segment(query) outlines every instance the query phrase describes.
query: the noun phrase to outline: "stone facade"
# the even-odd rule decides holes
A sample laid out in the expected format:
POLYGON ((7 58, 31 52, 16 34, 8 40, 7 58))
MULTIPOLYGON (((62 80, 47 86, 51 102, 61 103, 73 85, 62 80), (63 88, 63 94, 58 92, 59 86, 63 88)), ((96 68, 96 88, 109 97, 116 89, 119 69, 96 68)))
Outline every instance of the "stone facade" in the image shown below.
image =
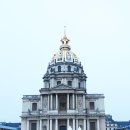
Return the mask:
POLYGON ((68 44, 69 41, 65 34, 62 40, 61 39, 62 44, 60 47, 60 51, 54 55, 49 65, 48 66, 47 71, 43 78, 44 86, 44 87, 40 89, 40 94, 38 95, 24 95, 23 98, 22 110, 21 121, 21 130, 67 130, 70 126, 73 130, 77 130, 81 128, 81 130, 105 130, 105 116, 104 99, 104 95, 102 94, 88 94, 87 92, 86 85, 86 81, 87 77, 79 60, 76 55, 72 52, 70 47, 68 44))

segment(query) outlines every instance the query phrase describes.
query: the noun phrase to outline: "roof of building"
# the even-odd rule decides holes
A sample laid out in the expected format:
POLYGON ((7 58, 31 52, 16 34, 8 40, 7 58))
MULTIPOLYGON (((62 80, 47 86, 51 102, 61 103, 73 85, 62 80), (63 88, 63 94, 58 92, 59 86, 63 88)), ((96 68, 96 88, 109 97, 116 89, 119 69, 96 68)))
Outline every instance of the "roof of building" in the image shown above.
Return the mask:
POLYGON ((114 121, 111 115, 106 115, 105 119, 106 117, 106 124, 116 124, 117 125, 117 129, 120 129, 118 130, 125 128, 127 129, 125 130, 129 130, 130 128, 130 121, 114 121))
POLYGON ((0 124, 0 128, 4 129, 13 130, 17 130, 17 128, 7 126, 1 125, 0 124))
POLYGON ((10 130, 18 130, 20 128, 21 124, 22 123, 9 123, 1 122, 0 124, 0 128, 10 130))
POLYGON ((121 128, 130 127, 130 121, 115 121, 116 125, 117 123, 118 128, 121 128))

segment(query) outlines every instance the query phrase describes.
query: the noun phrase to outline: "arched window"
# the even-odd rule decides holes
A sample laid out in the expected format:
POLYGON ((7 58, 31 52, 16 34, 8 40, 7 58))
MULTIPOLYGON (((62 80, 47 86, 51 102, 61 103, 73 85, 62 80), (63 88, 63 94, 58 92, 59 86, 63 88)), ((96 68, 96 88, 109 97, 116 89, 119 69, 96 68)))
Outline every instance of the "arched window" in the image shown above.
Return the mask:
POLYGON ((61 66, 58 66, 58 72, 61 72, 61 66))
POLYGON ((71 72, 71 66, 68 66, 68 72, 71 72))

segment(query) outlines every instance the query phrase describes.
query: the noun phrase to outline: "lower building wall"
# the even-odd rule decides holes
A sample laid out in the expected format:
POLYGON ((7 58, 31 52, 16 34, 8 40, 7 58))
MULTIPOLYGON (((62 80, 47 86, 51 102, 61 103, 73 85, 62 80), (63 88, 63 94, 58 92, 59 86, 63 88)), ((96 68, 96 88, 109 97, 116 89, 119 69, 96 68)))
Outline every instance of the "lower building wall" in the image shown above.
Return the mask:
MULTIPOLYGON (((68 119, 58 119, 57 124, 57 126, 56 125, 56 121, 55 119, 51 120, 44 119, 40 121, 41 120, 32 120, 28 121, 27 119, 22 119, 21 122, 21 130, 29 130, 32 128, 28 128, 32 126, 30 125, 28 125, 34 122, 38 125, 35 125, 38 127, 35 129, 40 130, 44 129, 49 130, 56 130, 56 127, 57 129, 58 130, 61 125, 64 126, 66 126, 67 130, 70 125, 72 129, 74 127, 73 125, 73 121, 72 119, 66 120, 68 119), (69 122, 69 126, 68 125, 69 122)), ((81 127, 81 130, 90 130, 90 122, 95 121, 95 122, 99 123, 99 125, 96 125, 99 127, 96 129, 101 130, 106 130, 105 121, 105 117, 100 117, 98 121, 98 122, 97 121, 96 119, 91 119, 87 120, 89 119, 83 120, 85 119, 80 119, 76 120, 75 118, 75 127, 74 130, 78 130, 79 126, 81 127)))

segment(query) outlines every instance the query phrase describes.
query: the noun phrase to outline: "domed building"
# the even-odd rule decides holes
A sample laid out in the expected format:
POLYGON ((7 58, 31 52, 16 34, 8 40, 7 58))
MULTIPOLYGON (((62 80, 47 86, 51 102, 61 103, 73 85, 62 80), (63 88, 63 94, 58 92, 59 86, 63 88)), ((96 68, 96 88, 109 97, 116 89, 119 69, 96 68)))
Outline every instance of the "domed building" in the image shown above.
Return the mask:
POLYGON ((62 44, 61 43, 60 49, 58 53, 54 54, 48 66, 47 71, 43 77, 43 79, 44 87, 40 89, 40 94, 38 95, 24 95, 22 99, 23 101, 22 107, 21 124, 21 130, 77 130, 105 130, 105 116, 104 99, 104 95, 102 94, 89 94, 87 93, 86 84, 87 77, 85 73, 82 65, 78 58, 71 50, 71 48, 68 43, 69 43, 69 39, 68 39, 65 34, 64 36, 61 40, 62 44))

